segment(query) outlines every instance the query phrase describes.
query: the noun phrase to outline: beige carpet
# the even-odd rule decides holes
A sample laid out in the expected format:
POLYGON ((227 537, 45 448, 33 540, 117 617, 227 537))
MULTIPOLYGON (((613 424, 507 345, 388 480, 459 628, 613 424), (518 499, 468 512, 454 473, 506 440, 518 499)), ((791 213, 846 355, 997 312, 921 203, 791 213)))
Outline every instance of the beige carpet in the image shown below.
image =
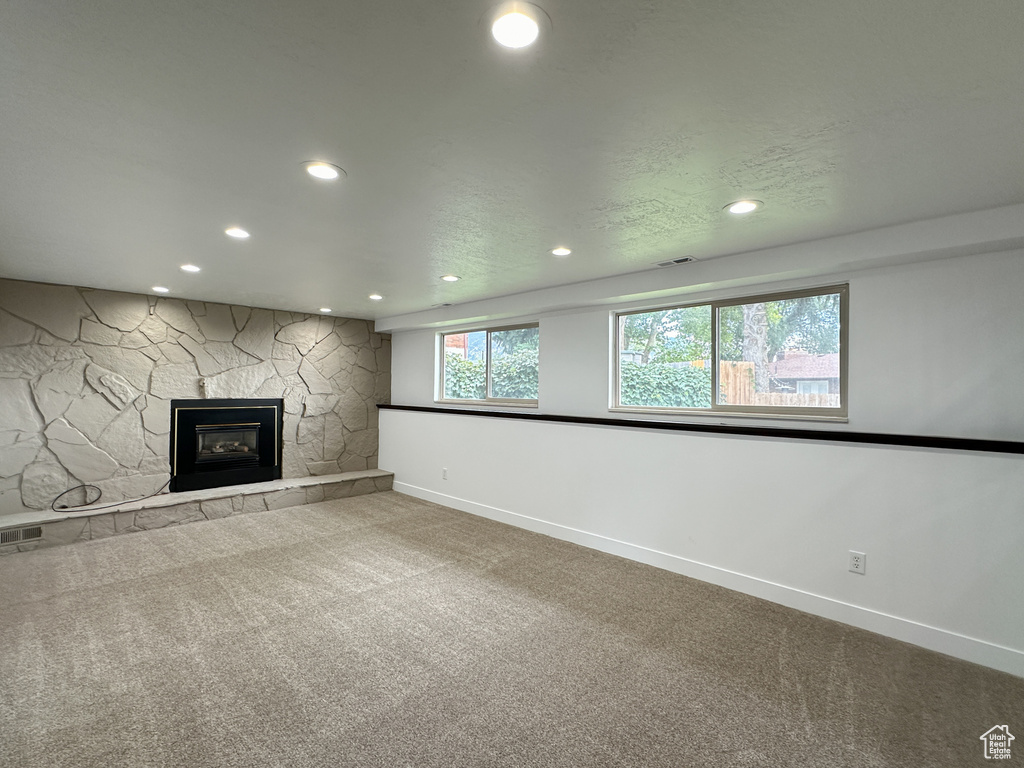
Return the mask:
POLYGON ((259 766, 444 766, 927 766, 956 768, 986 764, 979 736, 994 725, 1007 723, 1020 740, 1009 766, 1024 761, 1024 681, 666 572, 389 492, 112 538, 0 558, 0 766, 188 767, 259 766))

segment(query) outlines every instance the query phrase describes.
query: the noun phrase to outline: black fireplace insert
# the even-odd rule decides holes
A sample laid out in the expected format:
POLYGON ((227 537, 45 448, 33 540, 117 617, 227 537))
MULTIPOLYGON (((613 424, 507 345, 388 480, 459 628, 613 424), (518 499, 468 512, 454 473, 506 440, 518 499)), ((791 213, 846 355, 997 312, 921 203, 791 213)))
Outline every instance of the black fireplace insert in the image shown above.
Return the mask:
POLYGON ((171 400, 170 460, 171 464, 171 491, 193 490, 266 481, 281 478, 283 399, 202 399, 202 400, 171 400))

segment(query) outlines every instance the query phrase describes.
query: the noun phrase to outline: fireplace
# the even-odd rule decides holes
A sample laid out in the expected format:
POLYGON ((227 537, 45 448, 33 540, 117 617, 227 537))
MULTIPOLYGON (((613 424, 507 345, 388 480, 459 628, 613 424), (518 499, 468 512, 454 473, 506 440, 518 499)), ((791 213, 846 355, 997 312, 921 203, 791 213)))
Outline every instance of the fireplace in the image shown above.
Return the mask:
POLYGON ((204 400, 171 400, 170 460, 171 464, 171 491, 194 490, 267 481, 281 478, 283 399, 204 399, 204 400))

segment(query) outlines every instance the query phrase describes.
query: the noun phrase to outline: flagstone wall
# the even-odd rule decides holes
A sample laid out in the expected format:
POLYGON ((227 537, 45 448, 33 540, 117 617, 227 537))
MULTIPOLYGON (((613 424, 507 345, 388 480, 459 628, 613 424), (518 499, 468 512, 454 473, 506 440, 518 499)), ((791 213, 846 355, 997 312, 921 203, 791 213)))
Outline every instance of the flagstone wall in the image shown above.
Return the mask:
POLYGON ((85 482, 102 488, 104 500, 115 501, 144 495, 157 489, 169 478, 169 401, 173 398, 284 397, 285 403, 282 477, 291 478, 376 468, 378 441, 377 403, 390 401, 391 337, 373 332, 373 323, 368 321, 0 279, 0 515, 47 508, 56 494, 85 482))

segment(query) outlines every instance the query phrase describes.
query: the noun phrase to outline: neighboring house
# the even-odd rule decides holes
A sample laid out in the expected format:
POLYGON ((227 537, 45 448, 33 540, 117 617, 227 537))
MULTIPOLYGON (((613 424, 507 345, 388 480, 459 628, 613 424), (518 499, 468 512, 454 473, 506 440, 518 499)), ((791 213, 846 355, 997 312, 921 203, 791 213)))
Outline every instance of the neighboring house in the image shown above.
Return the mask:
POLYGON ((444 348, 445 354, 456 354, 463 360, 467 358, 468 354, 468 345, 467 340, 468 334, 452 334, 444 336, 444 348))
POLYGON ((800 394, 839 394, 839 384, 840 368, 839 353, 815 355, 802 351, 789 351, 781 354, 778 360, 769 363, 770 391, 800 394))

